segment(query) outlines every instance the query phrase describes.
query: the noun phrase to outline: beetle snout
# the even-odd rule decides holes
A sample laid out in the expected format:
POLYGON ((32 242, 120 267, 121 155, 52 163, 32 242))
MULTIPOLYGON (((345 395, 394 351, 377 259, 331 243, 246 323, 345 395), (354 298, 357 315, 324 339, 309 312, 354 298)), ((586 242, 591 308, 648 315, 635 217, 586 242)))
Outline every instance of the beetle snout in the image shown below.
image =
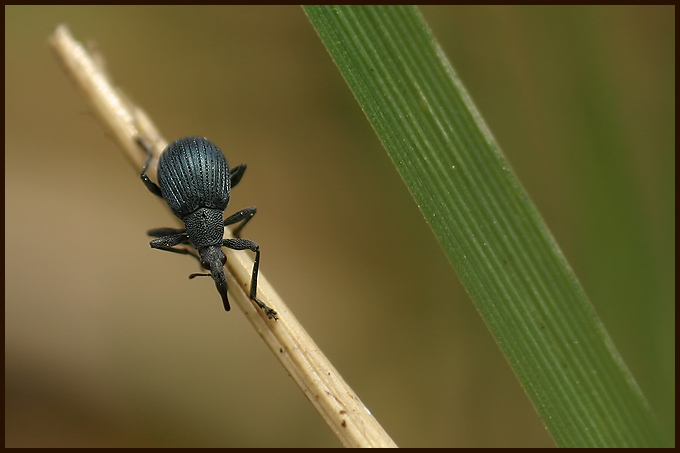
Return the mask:
POLYGON ((226 276, 223 269, 222 265, 215 265, 211 270, 211 275, 215 283, 216 287, 222 298, 224 307, 226 311, 230 311, 230 306, 227 294, 227 287, 226 276))

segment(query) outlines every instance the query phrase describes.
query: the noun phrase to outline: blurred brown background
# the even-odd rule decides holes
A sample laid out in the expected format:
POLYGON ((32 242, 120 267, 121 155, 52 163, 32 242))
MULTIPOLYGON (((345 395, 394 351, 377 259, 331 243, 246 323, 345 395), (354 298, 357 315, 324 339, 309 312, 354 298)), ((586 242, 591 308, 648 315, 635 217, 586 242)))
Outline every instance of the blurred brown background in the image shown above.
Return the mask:
MULTIPOLYGON (((102 446, 319 447, 340 445, 238 310, 226 314, 211 281, 186 279, 197 268, 194 260, 149 249, 146 229, 176 224, 166 207, 145 189, 137 174, 90 115, 46 45, 56 25, 67 23, 75 37, 102 51, 115 82, 148 112, 168 140, 191 134, 208 136, 223 149, 232 165, 246 161, 249 170, 233 195, 227 213, 256 204, 259 213, 243 234, 262 245, 262 270, 329 358, 400 446, 551 446, 551 440, 300 7, 29 7, 5 6, 5 161, 6 167, 5 446, 102 446)), ((624 357, 669 433, 674 433, 675 7, 422 7, 422 11, 534 202, 547 222, 624 357)))

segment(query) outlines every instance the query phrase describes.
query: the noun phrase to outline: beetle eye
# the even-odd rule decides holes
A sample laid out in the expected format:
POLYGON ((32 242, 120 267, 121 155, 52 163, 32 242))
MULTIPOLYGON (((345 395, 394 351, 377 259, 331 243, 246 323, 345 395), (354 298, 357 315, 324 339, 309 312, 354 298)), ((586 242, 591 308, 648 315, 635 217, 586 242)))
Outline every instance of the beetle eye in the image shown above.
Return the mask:
POLYGON ((201 264, 204 269, 210 270, 210 266, 209 262, 201 260, 201 264))
POLYGON ((222 252, 221 260, 223 267, 226 263, 226 255, 223 253, 222 252))

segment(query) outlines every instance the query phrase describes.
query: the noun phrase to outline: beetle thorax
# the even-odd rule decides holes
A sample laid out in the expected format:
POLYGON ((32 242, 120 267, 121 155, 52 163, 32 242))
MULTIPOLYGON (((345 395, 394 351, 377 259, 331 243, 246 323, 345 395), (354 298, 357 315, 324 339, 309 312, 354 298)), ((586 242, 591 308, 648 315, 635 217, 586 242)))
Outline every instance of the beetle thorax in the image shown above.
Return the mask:
POLYGON ((199 209, 185 217, 183 220, 185 224, 187 235, 196 249, 209 246, 221 246, 224 233, 224 226, 223 211, 217 209, 203 208, 199 209))

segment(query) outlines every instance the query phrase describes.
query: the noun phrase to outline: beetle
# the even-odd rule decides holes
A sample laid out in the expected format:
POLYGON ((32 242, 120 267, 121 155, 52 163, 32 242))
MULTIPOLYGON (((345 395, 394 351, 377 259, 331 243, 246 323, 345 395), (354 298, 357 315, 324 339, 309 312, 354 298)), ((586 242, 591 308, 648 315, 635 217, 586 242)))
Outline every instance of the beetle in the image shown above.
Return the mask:
POLYGON ((157 170, 157 184, 150 180, 146 172, 152 158, 151 148, 143 138, 137 137, 137 142, 147 153, 147 159, 141 173, 141 179, 150 192, 166 201, 171 210, 185 225, 185 229, 159 228, 150 230, 146 233, 154 239, 149 244, 153 248, 195 257, 203 268, 211 273, 194 273, 188 277, 211 276, 222 299, 225 310, 230 311, 225 271, 226 258, 221 246, 236 250, 252 250, 255 256, 249 297, 266 313, 269 319, 277 319, 277 313, 257 298, 257 281, 259 269, 260 253, 259 245, 253 241, 240 238, 240 232, 256 213, 256 207, 245 208, 224 219, 224 212, 229 202, 231 189, 239 183, 246 169, 243 163, 230 170, 222 151, 208 139, 200 137, 186 137, 178 139, 168 145, 160 155, 157 170), (241 222, 232 231, 234 238, 224 239, 224 227, 241 222), (190 247, 176 247, 181 245, 189 245, 190 247))

